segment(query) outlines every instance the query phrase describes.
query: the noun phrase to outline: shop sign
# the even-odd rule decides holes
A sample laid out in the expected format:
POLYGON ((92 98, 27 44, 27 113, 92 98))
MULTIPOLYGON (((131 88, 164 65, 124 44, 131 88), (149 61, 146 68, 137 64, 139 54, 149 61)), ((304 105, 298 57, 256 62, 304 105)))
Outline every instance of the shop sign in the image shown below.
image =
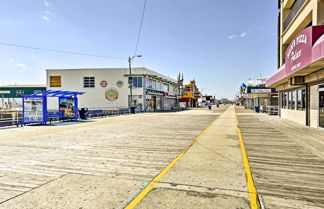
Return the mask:
POLYGON ((171 94, 167 93, 169 92, 164 92, 164 96, 170 98, 175 98, 176 96, 177 95, 171 94))
POLYGON ((24 113, 23 118, 24 116, 24 122, 42 122, 43 118, 43 102, 42 98, 31 98, 25 97, 24 100, 24 113))
POLYGON ((105 93, 105 98, 109 101, 116 101, 118 99, 119 95, 119 93, 117 89, 112 87, 108 89, 107 89, 105 93))
POLYGON ((252 89, 252 91, 251 89, 252 93, 271 93, 271 89, 252 89))
POLYGON ((297 71, 305 67, 310 63, 311 63, 312 55, 312 27, 310 27, 305 29, 296 36, 291 42, 286 51, 285 58, 285 62, 286 72, 288 75, 297 71))
POLYGON ((100 82, 100 86, 104 88, 105 86, 106 88, 108 84, 107 81, 103 80, 100 82))
POLYGON ((10 91, 0 91, 0 94, 10 94, 10 91))
POLYGON ((253 95, 253 98, 256 98, 261 97, 259 98, 269 97, 270 94, 261 94, 263 93, 259 94, 261 93, 256 93, 251 95, 253 95))

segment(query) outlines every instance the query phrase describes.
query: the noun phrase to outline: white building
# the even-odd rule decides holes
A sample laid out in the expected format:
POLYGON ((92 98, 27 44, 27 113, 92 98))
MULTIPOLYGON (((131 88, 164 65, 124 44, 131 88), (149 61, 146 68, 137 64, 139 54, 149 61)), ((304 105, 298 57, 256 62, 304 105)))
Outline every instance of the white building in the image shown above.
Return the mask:
MULTIPOLYGON (((129 79, 129 68, 88 68, 84 69, 46 69, 47 79, 47 90, 60 90, 85 92, 85 94, 79 96, 79 108, 100 109, 107 109, 116 108, 121 109, 129 107, 130 96, 129 79)), ((178 105, 177 99, 178 95, 178 84, 176 80, 146 68, 132 68, 132 76, 133 80, 132 97, 134 105, 136 106, 138 110, 149 111, 170 110, 178 105)), ((55 108, 54 104, 49 103, 49 108, 55 108)))

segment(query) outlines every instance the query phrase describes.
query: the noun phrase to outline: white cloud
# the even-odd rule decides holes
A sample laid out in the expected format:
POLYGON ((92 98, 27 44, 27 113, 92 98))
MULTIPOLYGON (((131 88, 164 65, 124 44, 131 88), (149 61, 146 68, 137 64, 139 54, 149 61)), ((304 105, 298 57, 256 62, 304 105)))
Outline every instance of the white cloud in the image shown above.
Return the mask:
POLYGON ((48 10, 45 10, 44 13, 48 15, 52 14, 52 12, 48 10))
POLYGON ((14 59, 10 59, 7 61, 13 65, 13 66, 21 68, 26 68, 26 65, 21 63, 16 62, 16 60, 14 59))
POLYGON ((52 7, 52 4, 45 0, 43 2, 46 7, 52 7))
POLYGON ((234 39, 239 38, 243 38, 248 35, 249 28, 248 30, 243 32, 239 34, 232 34, 227 36, 227 38, 231 40, 234 39))
POLYGON ((26 68, 26 65, 20 63, 16 63, 15 66, 22 68, 26 68))
POLYGON ((234 34, 233 35, 229 35, 228 38, 229 39, 234 39, 238 37, 238 35, 234 34))
POLYGON ((248 33, 246 32, 244 32, 240 34, 241 39, 242 38, 246 36, 247 36, 248 33))
POLYGON ((49 17, 44 15, 43 17, 42 15, 42 19, 45 21, 49 22, 50 21, 49 17))

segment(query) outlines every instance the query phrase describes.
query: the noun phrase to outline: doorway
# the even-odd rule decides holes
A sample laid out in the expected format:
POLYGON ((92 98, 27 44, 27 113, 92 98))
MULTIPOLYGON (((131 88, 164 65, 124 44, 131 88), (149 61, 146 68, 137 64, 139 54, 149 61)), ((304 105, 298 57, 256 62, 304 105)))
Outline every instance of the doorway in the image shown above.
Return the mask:
POLYGON ((320 85, 322 86, 319 86, 319 126, 320 128, 324 128, 324 85, 320 85))

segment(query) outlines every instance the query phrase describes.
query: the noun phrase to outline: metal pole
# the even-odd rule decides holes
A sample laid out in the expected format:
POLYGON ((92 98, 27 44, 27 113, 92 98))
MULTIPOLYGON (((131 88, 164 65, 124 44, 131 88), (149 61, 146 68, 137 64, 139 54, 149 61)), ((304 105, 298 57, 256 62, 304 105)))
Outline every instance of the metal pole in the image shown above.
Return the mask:
POLYGON ((132 97, 132 87, 133 83, 132 78, 131 61, 131 57, 130 56, 128 60, 129 64, 129 79, 130 93, 130 99, 129 106, 132 107, 132 100, 133 102, 132 97))

